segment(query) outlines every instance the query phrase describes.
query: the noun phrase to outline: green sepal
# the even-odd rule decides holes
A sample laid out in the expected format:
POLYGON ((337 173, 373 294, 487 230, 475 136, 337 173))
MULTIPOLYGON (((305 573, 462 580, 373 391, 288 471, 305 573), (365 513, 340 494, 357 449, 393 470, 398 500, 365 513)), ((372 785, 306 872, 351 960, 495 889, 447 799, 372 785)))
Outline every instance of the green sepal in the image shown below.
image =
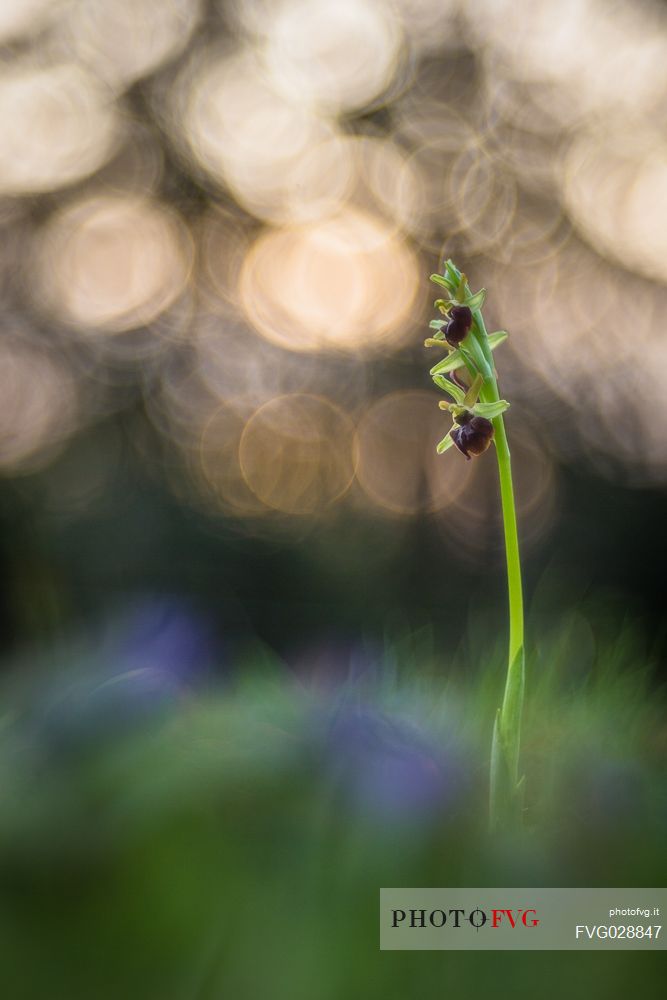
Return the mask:
POLYGON ((499 330, 488 335, 488 343, 491 350, 493 350, 500 344, 508 339, 508 335, 507 331, 499 330))
POLYGON ((448 450, 455 443, 451 437, 451 431, 438 443, 436 450, 438 454, 442 454, 448 450))
POLYGON ((477 403, 472 407, 473 411, 476 415, 484 417, 488 419, 492 419, 500 415, 508 409, 510 405, 508 401, 504 400, 498 400, 498 401, 486 403, 477 403))
POLYGON ((485 301, 486 293, 485 289, 483 288, 472 296, 466 298, 465 303, 472 311, 481 310, 485 301))
POLYGON ((482 375, 478 372, 472 382, 465 394, 464 402, 467 408, 473 407, 477 402, 484 380, 482 375))
MULTIPOLYGON (((460 369, 466 365, 466 361, 460 349, 456 349, 449 354, 446 358, 441 361, 430 370, 430 375, 443 374, 460 369)), ((507 339, 507 335, 506 331, 498 331, 488 336, 489 348, 493 350, 507 339)), ((476 359, 468 354, 469 360, 477 367, 486 367, 486 361, 480 355, 481 365, 476 365, 476 359)), ((466 343, 465 347, 468 348, 470 344, 466 343)))
POLYGON ((447 325, 447 320, 434 319, 429 322, 429 328, 437 330, 441 330, 443 326, 447 325))
POLYGON ((447 259, 445 263, 445 272, 452 284, 457 285, 460 280, 461 273, 451 259, 447 259))
POLYGON ((433 376, 454 371, 465 366, 465 361, 459 349, 453 351, 430 370, 430 375, 433 376))
POLYGON ((448 279, 439 274, 431 274, 429 280, 443 287, 449 291, 450 289, 450 283, 448 279))
POLYGON ((436 385, 445 392, 449 394, 457 403, 462 404, 464 403, 465 393, 463 389, 443 376, 437 374, 433 376, 433 380, 436 385))
POLYGON ((458 285, 454 293, 454 297, 457 303, 462 304, 466 303, 468 294, 467 285, 467 279, 462 273, 458 285))

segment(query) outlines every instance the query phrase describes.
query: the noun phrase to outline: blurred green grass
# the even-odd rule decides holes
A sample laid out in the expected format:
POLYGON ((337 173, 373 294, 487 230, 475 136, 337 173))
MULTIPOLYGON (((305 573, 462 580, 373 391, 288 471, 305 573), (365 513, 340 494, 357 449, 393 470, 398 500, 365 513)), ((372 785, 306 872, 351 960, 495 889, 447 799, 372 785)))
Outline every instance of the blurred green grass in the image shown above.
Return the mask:
POLYGON ((208 681, 166 698, 151 695, 136 712, 138 670, 103 683, 88 668, 65 669, 49 687, 42 672, 9 671, 4 684, 0 753, 0 927, 3 997, 188 1000, 222 997, 303 1000, 437 996, 447 989, 474 994, 538 988, 543 996, 622 996, 631 989, 656 990, 660 954, 477 954, 379 953, 378 907, 380 886, 457 885, 664 885, 667 818, 664 772, 667 743, 663 691, 656 685, 639 637, 628 627, 602 642, 584 616, 574 610, 551 628, 544 626, 529 653, 530 672, 523 759, 527 780, 525 830, 491 839, 486 828, 487 775, 491 722, 502 682, 502 651, 472 632, 468 645, 444 663, 427 629, 392 639, 345 679, 296 675, 260 646, 247 648, 225 684, 208 681), (456 657, 478 666, 457 671, 456 657))

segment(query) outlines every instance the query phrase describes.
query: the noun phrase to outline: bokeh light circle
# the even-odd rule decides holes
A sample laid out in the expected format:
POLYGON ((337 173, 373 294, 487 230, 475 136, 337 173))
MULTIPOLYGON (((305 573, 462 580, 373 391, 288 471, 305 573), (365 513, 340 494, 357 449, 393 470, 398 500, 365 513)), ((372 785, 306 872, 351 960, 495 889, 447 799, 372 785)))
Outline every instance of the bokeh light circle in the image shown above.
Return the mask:
POLYGON ((0 42, 4 43, 18 38, 35 30, 39 30, 62 5, 60 0, 3 0, 0 4, 0 42))
MULTIPOLYGON (((491 453, 470 462, 470 477, 439 522, 440 531, 450 544, 454 545, 460 558, 479 565, 491 555, 499 557, 504 550, 503 533, 496 463, 491 453)), ((512 465, 515 499, 521 531, 521 542, 524 549, 543 540, 553 525, 556 516, 558 495, 556 471, 552 456, 525 421, 516 427, 510 420, 509 434, 512 450, 512 465)))
POLYGON ((0 118, 3 124, 3 134, 0 146, 0 193, 17 195, 37 193, 73 183, 97 170, 113 152, 120 130, 120 122, 114 105, 93 74, 74 64, 47 66, 20 63, 4 65, 0 71, 0 118))
POLYGON ((267 67, 276 87, 292 100, 310 104, 331 113, 349 112, 369 105, 388 88, 395 74, 401 50, 402 32, 400 22, 390 5, 364 0, 285 0, 275 6, 265 24, 266 40, 265 55, 267 67))
POLYGON ((355 446, 358 481, 366 494, 379 506, 394 514, 408 515, 439 510, 451 504, 465 487, 470 473, 470 464, 455 449, 442 456, 437 455, 436 446, 451 425, 451 418, 439 411, 437 394, 424 391, 399 391, 385 395, 371 405, 362 416, 357 430, 355 446))
POLYGON ((40 233, 39 274, 47 305, 69 324, 94 332, 110 333, 133 329, 150 323, 174 303, 186 286, 192 264, 192 245, 184 227, 170 210, 156 202, 136 196, 102 195, 76 202, 57 213, 40 233))
POLYGON ((85 0, 66 6, 64 20, 61 28, 63 41, 76 55, 79 61, 89 66, 115 89, 125 87, 154 70, 185 47, 201 16, 202 0, 85 0))
POLYGON ((29 471, 52 457, 53 447, 65 439, 75 426, 78 410, 78 395, 75 380, 66 367, 54 361, 44 353, 14 345, 9 342, 0 346, 0 396, 2 403, 0 410, 0 468, 12 472, 29 471))
POLYGON ((368 214, 349 209, 317 224, 264 232, 256 241, 246 257, 240 279, 241 300, 248 320, 262 336, 284 348, 296 351, 338 350, 366 353, 389 343, 401 343, 410 322, 419 279, 417 263, 414 253, 383 221, 368 214))
POLYGON ((601 136, 584 135, 572 142, 566 160, 562 178, 564 201, 572 219, 588 240, 600 251, 650 278, 667 282, 667 220, 664 209, 667 204, 667 144, 651 135, 636 135, 630 148, 615 135, 601 136))
POLYGON ((290 101, 272 85, 256 52, 241 50, 232 53, 214 47, 190 63, 182 73, 171 99, 173 109, 169 124, 180 136, 187 153, 216 182, 227 187, 246 210, 267 221, 280 222, 315 216, 330 212, 338 206, 349 185, 350 169, 336 126, 298 102, 290 101))
POLYGON ((202 430, 197 454, 200 472, 206 485, 206 496, 217 507, 238 516, 254 517, 266 513, 266 505, 249 487, 242 473, 239 456, 239 447, 246 420, 237 410, 224 403, 217 407, 205 422, 202 430))
POLYGON ((240 467, 249 489, 269 508, 292 515, 313 515, 325 511, 348 490, 354 478, 353 445, 354 426, 350 418, 324 397, 299 393, 276 397, 263 405, 248 419, 242 434, 239 447, 240 467))

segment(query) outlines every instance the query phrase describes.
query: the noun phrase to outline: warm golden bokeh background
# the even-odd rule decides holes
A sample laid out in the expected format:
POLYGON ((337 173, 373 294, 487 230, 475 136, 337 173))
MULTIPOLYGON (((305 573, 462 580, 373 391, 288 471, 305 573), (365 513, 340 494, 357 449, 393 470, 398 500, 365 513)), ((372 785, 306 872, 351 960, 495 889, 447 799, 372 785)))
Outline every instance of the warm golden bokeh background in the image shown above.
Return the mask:
POLYGON ((512 334, 498 361, 505 393, 512 399, 525 509, 539 509, 538 534, 548 534, 555 507, 556 464, 578 458, 633 483, 664 485, 667 355, 660 317, 665 299, 667 247, 667 11, 657 3, 550 2, 461 4, 452 0, 290 0, 245 4, 186 1, 4 0, 0 8, 2 145, 0 153, 0 222, 3 232, 0 463, 7 476, 21 475, 52 461, 78 432, 125 405, 128 384, 145 399, 151 423, 169 447, 169 480, 179 500, 254 529, 265 514, 321 518, 337 504, 365 505, 380 517, 435 511, 454 517, 457 505, 473 503, 479 487, 455 453, 435 462, 431 447, 443 431, 426 379, 398 372, 394 391, 376 372, 393 360, 402 368, 417 359, 432 296, 426 277, 444 253, 463 263, 475 285, 487 285, 490 320, 512 334))

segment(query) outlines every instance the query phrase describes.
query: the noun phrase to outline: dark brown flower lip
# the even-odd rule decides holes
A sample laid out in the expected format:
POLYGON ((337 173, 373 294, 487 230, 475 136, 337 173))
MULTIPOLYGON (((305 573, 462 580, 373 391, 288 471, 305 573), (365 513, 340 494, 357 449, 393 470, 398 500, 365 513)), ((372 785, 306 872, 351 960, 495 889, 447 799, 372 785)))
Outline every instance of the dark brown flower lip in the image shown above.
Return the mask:
POLYGON ((449 320, 445 329, 445 337, 450 346, 457 347, 467 335, 471 328, 472 324, 472 313, 469 307, 462 305, 452 307, 449 313, 449 320))
POLYGON ((486 418, 467 413, 461 415, 451 433, 451 437, 455 445, 465 456, 468 461, 472 457, 477 457, 487 450, 494 436, 493 424, 486 418))

